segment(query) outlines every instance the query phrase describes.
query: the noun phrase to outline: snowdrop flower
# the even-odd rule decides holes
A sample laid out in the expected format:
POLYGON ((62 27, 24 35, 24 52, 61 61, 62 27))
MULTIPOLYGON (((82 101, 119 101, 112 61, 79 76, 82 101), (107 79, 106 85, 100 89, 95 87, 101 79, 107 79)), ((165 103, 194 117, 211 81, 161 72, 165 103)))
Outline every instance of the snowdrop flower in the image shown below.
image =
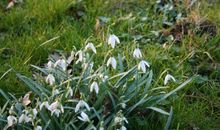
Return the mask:
POLYGON ((76 106, 75 111, 75 113, 78 112, 81 107, 86 107, 87 110, 90 111, 90 107, 89 106, 85 101, 81 100, 80 100, 76 106))
POLYGON ((53 91, 53 95, 58 95, 60 93, 58 89, 56 89, 53 91))
POLYGON ((54 67, 58 66, 62 68, 64 72, 65 70, 66 72, 67 66, 67 64, 65 60, 63 59, 59 59, 59 60, 55 62, 54 67))
POLYGON ((81 51, 79 51, 75 54, 79 56, 79 57, 77 61, 76 62, 77 65, 78 63, 83 61, 84 54, 83 51, 79 50, 81 51))
POLYGON ((144 72, 142 73, 146 73, 146 66, 149 67, 150 67, 149 63, 146 61, 143 60, 139 62, 141 63, 138 64, 138 68, 140 71, 140 69, 144 72))
POLYGON ((122 126, 120 130, 126 130, 128 129, 124 126, 122 126))
POLYGON ((172 75, 168 74, 165 76, 164 83, 164 85, 168 85, 167 84, 169 80, 174 80, 172 81, 176 82, 176 80, 172 75))
POLYGON ((117 63, 115 58, 114 57, 110 57, 107 62, 107 68, 111 63, 111 66, 115 69, 116 69, 117 63))
POLYGON ((96 55, 96 49, 93 44, 94 43, 88 43, 85 48, 85 50, 89 49, 93 49, 92 50, 96 55))
POLYGON ((99 77, 101 78, 102 82, 106 82, 106 81, 109 77, 106 75, 100 74, 99 77))
POLYGON ((115 121, 115 125, 116 124, 124 122, 128 124, 128 122, 126 118, 125 117, 121 117, 117 116, 114 121, 115 121))
POLYGON ((52 69, 54 67, 54 63, 51 61, 50 60, 47 64, 47 68, 50 69, 52 69))
POLYGON ((63 114, 64 111, 63 106, 57 101, 53 102, 48 108, 48 110, 52 111, 51 112, 51 116, 52 115, 55 113, 56 116, 59 117, 59 115, 62 111, 63 114), (60 107, 60 109, 57 108, 60 107))
POLYGON ((74 60, 75 56, 75 52, 73 51, 71 51, 71 53, 67 60, 67 64, 69 64, 74 60))
POLYGON ((113 34, 109 36, 108 40, 108 44, 110 44, 112 48, 115 48, 116 43, 120 43, 120 41, 118 37, 115 35, 113 34))
POLYGON ((36 126, 38 127, 34 128, 34 130, 42 130, 42 127, 40 126, 36 126))
POLYGON ((51 111, 55 111, 53 110, 57 109, 58 105, 59 107, 59 102, 57 101, 54 102, 47 108, 51 111))
POLYGON ((142 54, 139 48, 136 48, 133 53, 133 57, 136 58, 141 58, 142 56, 142 54))
POLYGON ((38 112, 36 108, 35 108, 32 110, 34 118, 36 118, 38 112))
POLYGON ((49 107, 49 103, 47 101, 40 104, 40 109, 41 111, 44 106, 48 109, 49 107))
POLYGON ((11 116, 11 115, 7 117, 7 127, 11 127, 12 125, 17 123, 17 118, 15 116, 11 116))
POLYGON ((94 89, 97 95, 99 91, 99 87, 97 83, 98 82, 93 82, 90 87, 90 92, 93 92, 94 89))
POLYGON ((50 85, 54 85, 55 81, 55 77, 51 74, 49 74, 46 78, 46 83, 49 83, 50 85))
POLYGON ((69 87, 67 92, 67 96, 68 95, 72 97, 73 95, 73 91, 71 87, 69 87))
POLYGON ((26 123, 30 122, 31 121, 33 120, 26 114, 22 114, 19 118, 19 123, 25 122, 26 123))
POLYGON ((78 120, 79 119, 84 122, 89 122, 90 121, 88 115, 86 113, 82 112, 81 113, 80 115, 82 116, 78 116, 78 120))

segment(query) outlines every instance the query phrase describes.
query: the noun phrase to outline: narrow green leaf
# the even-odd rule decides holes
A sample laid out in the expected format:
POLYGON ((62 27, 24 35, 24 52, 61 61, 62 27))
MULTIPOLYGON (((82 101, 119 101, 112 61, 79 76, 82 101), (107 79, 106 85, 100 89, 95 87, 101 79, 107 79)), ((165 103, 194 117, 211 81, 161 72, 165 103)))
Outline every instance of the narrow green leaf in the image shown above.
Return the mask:
POLYGON ((165 115, 169 115, 169 113, 159 108, 155 107, 148 107, 146 108, 151 109, 155 111, 165 115))

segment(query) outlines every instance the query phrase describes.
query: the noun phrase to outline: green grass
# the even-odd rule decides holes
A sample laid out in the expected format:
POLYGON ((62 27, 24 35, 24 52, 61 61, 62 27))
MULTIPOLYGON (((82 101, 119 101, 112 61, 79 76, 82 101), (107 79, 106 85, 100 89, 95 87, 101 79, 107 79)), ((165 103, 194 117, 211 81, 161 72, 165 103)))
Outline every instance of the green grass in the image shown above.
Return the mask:
MULTIPOLYGON (((174 99, 170 99, 169 104, 172 104, 174 108, 174 119, 172 125, 172 129, 189 129, 193 127, 198 127, 202 130, 211 129, 216 130, 220 128, 219 124, 220 120, 220 93, 219 89, 220 85, 220 48, 219 44, 220 40, 220 35, 206 41, 204 37, 196 35, 192 37, 186 36, 179 44, 172 44, 168 43, 169 48, 164 49, 156 38, 147 43, 147 39, 154 37, 150 31, 162 30, 162 16, 154 13, 154 1, 146 2, 143 0, 138 0, 134 2, 131 0, 115 0, 111 1, 99 0, 87 0, 77 4, 71 0, 37 0, 35 1, 25 1, 23 4, 16 6, 10 11, 0 11, 0 76, 12 68, 12 71, 8 72, 0 81, 0 88, 7 92, 14 93, 17 97, 23 94, 27 90, 23 84, 16 78, 16 72, 31 76, 32 72, 30 64, 41 65, 46 62, 49 54, 56 50, 72 51, 73 47, 80 48, 90 36, 92 42, 97 45, 102 44, 106 44, 106 37, 108 33, 113 33, 119 36, 123 44, 128 46, 117 49, 120 53, 122 48, 127 56, 131 55, 131 52, 125 51, 131 48, 135 48, 138 45, 144 53, 151 65, 154 73, 155 87, 162 86, 164 75, 161 75, 165 70, 175 76, 178 84, 190 77, 197 74, 201 74, 201 79, 190 85, 184 90, 178 93, 178 97, 174 99), (94 29, 96 20, 99 16, 103 16, 110 18, 109 22, 103 25, 98 34, 94 29), (81 9, 84 11, 84 15, 79 19, 74 16, 76 12, 68 12, 69 7, 81 9), (144 36, 136 45, 132 38, 139 35, 144 36), (41 44, 57 36, 58 38, 46 44, 41 44), (148 17, 147 21, 141 21, 142 17, 148 17)), ((202 2, 196 10, 200 15, 209 19, 214 22, 219 30, 220 26, 220 2, 213 2, 211 3, 202 2)), ((142 124, 139 129, 144 129, 148 124, 143 121, 153 121, 150 119, 143 119, 142 124)), ((149 129, 159 129, 157 123, 153 124, 149 129)), ((135 118, 131 129, 137 128, 135 118)), ((177 84, 172 84, 169 89, 174 88, 177 84)), ((6 6, 4 2, 0 2, 0 4, 6 6)), ((106 52, 102 52, 101 58, 106 52)), ((128 64, 132 64, 131 60, 128 64)))

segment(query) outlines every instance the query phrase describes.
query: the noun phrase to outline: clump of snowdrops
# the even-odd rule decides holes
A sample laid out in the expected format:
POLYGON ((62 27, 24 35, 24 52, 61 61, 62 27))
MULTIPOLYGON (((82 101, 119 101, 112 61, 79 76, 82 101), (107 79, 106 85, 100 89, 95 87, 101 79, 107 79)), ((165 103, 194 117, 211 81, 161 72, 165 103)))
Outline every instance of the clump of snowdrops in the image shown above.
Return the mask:
MULTIPOLYGON (((120 42, 119 38, 113 34, 107 38, 106 44, 110 51, 105 56, 101 62, 94 62, 93 60, 101 50, 97 50, 93 43, 88 42, 85 47, 80 50, 73 50, 69 56, 60 56, 58 59, 51 56, 46 66, 44 67, 39 67, 32 65, 39 73, 32 78, 30 78, 17 73, 18 78, 23 81, 30 90, 30 91, 21 98, 17 99, 12 95, 10 95, 13 99, 9 98, 8 94, 1 92, 1 93, 8 101, 1 110, 0 123, 0 127, 7 129, 33 129, 37 130, 46 129, 97 129, 101 130, 110 129, 126 130, 129 123, 129 118, 138 110, 143 110, 150 109, 158 112, 168 117, 165 128, 168 129, 172 115, 172 107, 169 113, 157 107, 158 104, 162 102, 168 97, 191 81, 188 80, 170 92, 164 92, 163 89, 152 88, 152 81, 153 73, 148 62, 139 48, 133 49, 129 59, 127 59, 121 54, 117 56, 113 55, 114 50, 120 42), (134 60, 134 66, 129 68, 125 61, 134 60)), ((171 82, 175 82, 175 79, 171 74, 166 74, 164 81, 165 86, 171 82)))

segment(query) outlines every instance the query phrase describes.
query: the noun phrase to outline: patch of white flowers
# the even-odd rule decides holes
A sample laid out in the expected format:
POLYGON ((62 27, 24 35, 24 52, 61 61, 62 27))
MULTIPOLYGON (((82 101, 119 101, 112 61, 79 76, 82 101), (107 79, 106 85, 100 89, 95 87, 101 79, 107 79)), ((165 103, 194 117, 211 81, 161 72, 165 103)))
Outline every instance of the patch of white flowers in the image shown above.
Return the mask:
MULTIPOLYGON (((35 85, 30 87, 34 96, 31 96, 31 92, 27 93, 24 97, 17 101, 10 107, 7 118, 7 124, 5 128, 10 128, 16 125, 21 124, 28 127, 31 126, 35 130, 44 130, 46 125, 50 126, 50 123, 60 123, 64 122, 66 123, 61 125, 73 130, 73 126, 77 128, 84 129, 86 128, 103 130, 110 127, 106 124, 113 123, 110 125, 115 127, 115 129, 126 130, 128 123, 127 117, 124 116, 126 110, 132 111, 135 108, 128 108, 134 105, 134 104, 130 106, 129 102, 133 96, 131 95, 136 92, 134 87, 144 87, 144 85, 136 85, 139 81, 134 81, 135 85, 130 85, 134 79, 136 80, 135 76, 141 79, 142 75, 147 73, 150 67, 149 63, 144 59, 141 50, 136 47, 131 55, 136 59, 137 63, 132 69, 127 68, 124 71, 117 74, 118 70, 122 68, 121 66, 123 58, 115 58, 113 55, 114 48, 121 42, 116 35, 112 34, 108 37, 107 43, 111 48, 110 53, 106 53, 106 60, 97 59, 104 62, 100 64, 96 61, 92 61, 92 56, 96 56, 97 52, 95 45, 91 42, 88 42, 84 49, 76 50, 72 51, 68 57, 51 58, 46 65, 46 67, 40 69, 44 75, 45 78, 43 84, 42 82, 38 83, 29 79, 29 85, 35 85), (116 75, 111 76, 112 73, 116 73, 116 75), (75 125, 69 126, 67 126, 71 123, 75 125), (133 71, 133 69, 138 70, 139 71, 133 71), (45 83, 46 87, 42 87, 45 83), (113 111, 119 111, 116 113, 113 111), (49 119, 51 122, 48 123, 49 119)), ((168 74, 165 78, 164 83, 165 85, 171 80, 175 81, 174 77, 168 74)), ((137 94, 146 96, 147 94, 140 90, 137 94)), ((54 128, 58 130, 63 128, 54 128)), ((144 80, 141 83, 148 81, 144 80)), ((54 124, 54 126, 60 126, 55 124, 54 124)))

